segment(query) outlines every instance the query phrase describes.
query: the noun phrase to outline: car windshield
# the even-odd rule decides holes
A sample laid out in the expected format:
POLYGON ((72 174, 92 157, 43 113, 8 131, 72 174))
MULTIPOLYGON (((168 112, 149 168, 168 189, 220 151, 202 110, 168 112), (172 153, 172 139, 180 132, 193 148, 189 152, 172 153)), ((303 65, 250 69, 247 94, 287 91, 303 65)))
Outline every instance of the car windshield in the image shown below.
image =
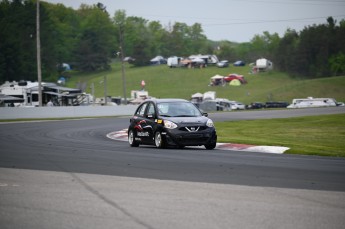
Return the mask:
POLYGON ((158 112, 160 116, 171 117, 198 117, 202 115, 200 111, 196 108, 194 104, 187 102, 165 102, 157 104, 158 112))

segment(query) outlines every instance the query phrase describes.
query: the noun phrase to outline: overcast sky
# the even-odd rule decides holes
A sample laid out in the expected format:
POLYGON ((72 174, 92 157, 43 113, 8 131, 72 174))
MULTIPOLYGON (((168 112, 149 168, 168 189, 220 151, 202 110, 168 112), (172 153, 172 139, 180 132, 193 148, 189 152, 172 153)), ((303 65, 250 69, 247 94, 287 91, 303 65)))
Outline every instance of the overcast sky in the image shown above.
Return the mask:
POLYGON ((281 38, 288 28, 293 29, 299 32, 306 26, 326 23, 327 17, 331 16, 338 21, 345 18, 345 0, 44 0, 53 3, 61 3, 68 7, 78 9, 81 4, 95 5, 99 2, 106 6, 108 12, 112 18, 116 10, 125 10, 127 16, 134 16, 141 17, 150 21, 159 21, 165 27, 176 22, 182 22, 190 26, 195 23, 200 23, 208 39, 216 41, 222 40, 226 40, 238 42, 248 42, 257 34, 262 35, 265 30, 271 33, 278 33, 281 38))

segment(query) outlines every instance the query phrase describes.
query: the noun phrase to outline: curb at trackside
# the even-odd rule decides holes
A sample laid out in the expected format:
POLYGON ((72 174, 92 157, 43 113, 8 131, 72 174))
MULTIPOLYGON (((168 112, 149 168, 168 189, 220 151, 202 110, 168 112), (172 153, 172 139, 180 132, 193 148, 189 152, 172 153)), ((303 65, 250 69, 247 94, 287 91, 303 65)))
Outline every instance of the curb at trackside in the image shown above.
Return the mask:
MULTIPOLYGON (((267 153, 278 154, 282 154, 289 149, 288 147, 274 146, 260 146, 244 144, 228 143, 217 143, 216 149, 221 150, 230 150, 237 151, 252 152, 267 153)), ((113 140, 122 141, 127 141, 128 136, 127 135, 127 129, 123 129, 123 130, 112 132, 107 134, 107 137, 113 140)))

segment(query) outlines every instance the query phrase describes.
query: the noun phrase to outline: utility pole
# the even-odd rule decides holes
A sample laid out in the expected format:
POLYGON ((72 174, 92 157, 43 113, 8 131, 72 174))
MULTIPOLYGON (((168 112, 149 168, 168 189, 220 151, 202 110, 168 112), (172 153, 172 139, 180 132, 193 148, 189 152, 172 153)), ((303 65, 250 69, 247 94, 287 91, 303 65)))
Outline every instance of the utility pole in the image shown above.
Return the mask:
POLYGON ((91 91, 93 99, 93 106, 95 103, 95 89, 94 82, 92 82, 91 87, 91 91))
POLYGON ((104 76, 104 82, 103 80, 104 86, 104 105, 107 105, 107 76, 104 76))
POLYGON ((37 4, 36 21, 36 32, 37 50, 37 65, 38 83, 38 91, 39 107, 42 107, 42 83, 41 62, 41 56, 40 31, 40 12, 39 14, 40 6, 39 8, 40 3, 39 0, 37 0, 37 4))
POLYGON ((127 106, 126 88, 126 82, 125 71, 124 60, 124 56, 122 46, 121 47, 121 63, 122 77, 123 85, 124 101, 127 106))
POLYGON ((126 88, 126 79, 125 74, 124 57, 123 42, 123 25, 120 25, 119 31, 120 39, 120 46, 121 62, 122 77, 123 85, 124 101, 124 102, 127 106, 126 88))

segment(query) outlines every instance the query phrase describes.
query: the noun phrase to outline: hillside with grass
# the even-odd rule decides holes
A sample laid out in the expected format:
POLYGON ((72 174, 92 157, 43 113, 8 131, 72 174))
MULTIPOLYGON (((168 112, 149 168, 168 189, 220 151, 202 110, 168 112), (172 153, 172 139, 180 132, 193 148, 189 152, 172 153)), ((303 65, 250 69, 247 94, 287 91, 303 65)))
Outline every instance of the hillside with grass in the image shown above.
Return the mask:
MULTIPOLYGON (((248 104, 252 102, 283 101, 291 102, 293 98, 318 97, 329 97, 334 98, 338 101, 345 101, 345 76, 314 79, 308 80, 291 78, 285 73, 274 71, 256 74, 250 74, 250 66, 238 67, 231 66, 226 68, 219 68, 215 66, 211 66, 201 69, 175 68, 170 68, 166 65, 139 67, 134 67, 126 63, 125 66, 126 91, 127 98, 130 98, 130 94, 131 90, 141 90, 141 81, 144 80, 146 84, 145 90, 148 90, 150 96, 160 98, 177 98, 190 99, 192 94, 199 92, 203 93, 207 91, 216 91, 217 98, 226 98, 230 100, 236 100, 248 104), (248 83, 240 86, 209 86, 211 77, 217 74, 225 76, 231 73, 243 74, 248 83)), ((114 62, 111 66, 111 70, 107 71, 86 74, 82 74, 77 72, 72 72, 71 77, 67 82, 67 87, 76 87, 81 83, 86 84, 85 93, 91 93, 91 86, 94 82, 95 94, 96 97, 104 97, 104 78, 106 75, 107 95, 113 97, 123 97, 123 83, 120 63, 114 62)))

